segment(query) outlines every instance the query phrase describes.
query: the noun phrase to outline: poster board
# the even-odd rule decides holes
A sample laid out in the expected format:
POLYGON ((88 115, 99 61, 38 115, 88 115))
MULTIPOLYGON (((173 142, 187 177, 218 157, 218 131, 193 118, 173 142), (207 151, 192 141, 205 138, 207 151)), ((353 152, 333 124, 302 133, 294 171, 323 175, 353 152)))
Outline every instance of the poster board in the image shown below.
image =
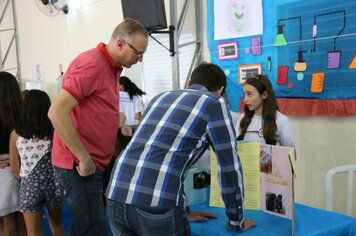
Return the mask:
MULTIPOLYGON (((245 195, 244 200, 245 209, 254 210, 260 210, 273 215, 294 221, 294 184, 293 182, 295 161, 296 157, 294 148, 254 143, 238 143, 238 152, 243 170, 245 195)), ((209 203, 210 207, 225 207, 221 197, 220 187, 218 180, 218 169, 216 156, 211 150, 211 175, 210 196, 209 203)))

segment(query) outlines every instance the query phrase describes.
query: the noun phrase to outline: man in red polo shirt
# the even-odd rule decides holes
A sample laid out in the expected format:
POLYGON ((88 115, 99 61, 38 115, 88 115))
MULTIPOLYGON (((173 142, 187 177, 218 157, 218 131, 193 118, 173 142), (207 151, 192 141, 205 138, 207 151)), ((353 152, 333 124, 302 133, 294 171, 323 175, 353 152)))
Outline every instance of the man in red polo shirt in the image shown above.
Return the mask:
POLYGON ((113 155, 119 121, 119 97, 117 91, 118 78, 121 74, 123 67, 129 68, 134 64, 143 60, 143 55, 146 50, 148 42, 148 33, 142 24, 135 20, 127 18, 115 28, 108 44, 101 43, 96 47, 81 54, 72 61, 64 76, 62 88, 50 108, 48 115, 52 122, 55 129, 52 154, 52 163, 66 194, 66 199, 70 207, 72 216, 72 230, 71 235, 106 235, 105 212, 103 198, 103 173, 106 169, 113 155))

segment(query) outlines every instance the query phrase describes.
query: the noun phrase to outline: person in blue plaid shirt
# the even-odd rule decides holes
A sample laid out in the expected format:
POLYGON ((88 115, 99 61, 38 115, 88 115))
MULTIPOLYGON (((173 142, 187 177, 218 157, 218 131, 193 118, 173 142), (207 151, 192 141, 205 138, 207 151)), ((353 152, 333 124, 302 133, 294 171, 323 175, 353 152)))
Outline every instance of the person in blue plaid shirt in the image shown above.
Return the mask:
POLYGON ((106 194, 108 200, 107 209, 110 226, 114 235, 191 235, 185 204, 185 198, 183 190, 184 179, 191 166, 197 162, 209 145, 214 149, 219 163, 219 177, 222 195, 226 208, 228 219, 227 226, 229 230, 244 231, 256 224, 249 220, 244 220, 244 209, 243 200, 244 194, 242 170, 240 160, 237 154, 237 145, 235 132, 230 112, 224 98, 220 96, 226 86, 226 76, 219 66, 209 63, 202 63, 193 71, 187 89, 170 91, 162 93, 153 98, 143 115, 142 119, 131 141, 118 158, 113 169, 106 194))

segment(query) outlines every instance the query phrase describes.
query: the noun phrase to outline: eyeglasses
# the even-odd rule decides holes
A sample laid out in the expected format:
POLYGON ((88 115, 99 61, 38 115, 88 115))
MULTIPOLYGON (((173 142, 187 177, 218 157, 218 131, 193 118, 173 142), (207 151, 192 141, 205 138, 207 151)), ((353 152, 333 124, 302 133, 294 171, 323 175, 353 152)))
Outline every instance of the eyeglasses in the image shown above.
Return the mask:
POLYGON ((127 40, 122 39, 136 54, 138 57, 142 57, 145 52, 146 51, 141 52, 143 51, 138 51, 136 48, 126 41, 127 40))

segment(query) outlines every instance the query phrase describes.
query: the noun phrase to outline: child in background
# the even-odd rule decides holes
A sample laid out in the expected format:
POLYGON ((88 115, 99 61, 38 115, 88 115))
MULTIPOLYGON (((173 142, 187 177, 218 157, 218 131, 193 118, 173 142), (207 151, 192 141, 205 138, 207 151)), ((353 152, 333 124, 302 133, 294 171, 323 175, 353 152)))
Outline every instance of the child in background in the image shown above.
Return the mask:
POLYGON ((17 120, 21 113, 22 97, 19 86, 15 77, 11 74, 2 70, 0 73, 0 235, 15 235, 19 236, 26 235, 26 228, 24 223, 22 214, 18 210, 19 188, 19 182, 12 174, 9 165, 9 147, 10 133, 15 127, 17 120))
POLYGON ((244 84, 243 89, 245 95, 244 99, 245 105, 244 109, 245 111, 240 117, 235 128, 237 135, 237 140, 242 140, 259 143, 284 146, 294 146, 294 139, 290 125, 287 117, 279 112, 278 106, 271 83, 267 76, 263 75, 256 75, 256 76, 248 78, 244 84))
POLYGON ((147 94, 138 88, 136 84, 132 82, 129 78, 125 76, 121 76, 119 79, 119 83, 118 87, 120 98, 119 111, 121 116, 124 115, 125 121, 123 125, 120 129, 118 134, 117 141, 116 154, 120 154, 121 152, 127 145, 131 139, 133 131, 138 124, 141 118, 143 110, 144 110, 142 102, 140 98, 141 96, 147 94))
POLYGON ((30 90, 24 98, 23 111, 19 122, 14 131, 12 131, 10 138, 10 155, 11 169, 14 175, 21 178, 19 208, 23 213, 28 235, 43 235, 42 228, 42 223, 43 207, 47 205, 49 213, 50 227, 53 235, 65 235, 62 217, 63 198, 62 191, 58 180, 54 174, 51 163, 51 155, 53 128, 51 123, 47 116, 48 111, 51 104, 49 97, 45 92, 38 90, 30 90))

